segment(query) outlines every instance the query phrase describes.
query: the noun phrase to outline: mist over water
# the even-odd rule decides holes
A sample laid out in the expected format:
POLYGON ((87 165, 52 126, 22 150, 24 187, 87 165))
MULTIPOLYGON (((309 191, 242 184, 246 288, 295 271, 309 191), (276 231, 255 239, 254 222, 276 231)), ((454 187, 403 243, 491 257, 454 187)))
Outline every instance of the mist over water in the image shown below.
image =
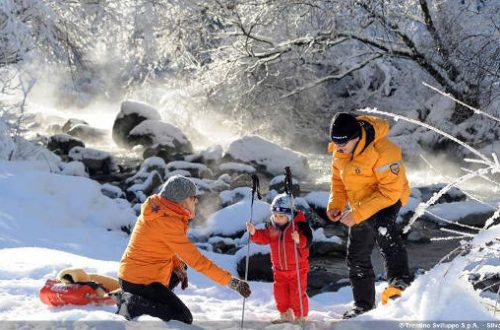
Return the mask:
MULTIPOLYGON (((149 104, 158 110, 163 120, 179 127, 191 141, 196 152, 215 145, 221 145, 225 150, 234 139, 250 133, 237 119, 217 111, 217 105, 200 96, 200 87, 177 81, 168 83, 164 82, 155 82, 126 93, 115 91, 111 96, 112 88, 104 88, 101 92, 88 81, 89 87, 78 92, 68 90, 65 86, 71 82, 67 73, 45 68, 40 70, 36 83, 27 98, 26 111, 43 117, 41 130, 31 132, 51 135, 47 128, 52 124, 63 125, 69 117, 86 121, 90 126, 107 132, 105 138, 99 141, 85 143, 89 147, 111 152, 120 157, 140 157, 140 153, 119 148, 111 138, 112 127, 123 100, 134 100, 149 104)), ((469 163, 453 161, 445 155, 428 154, 407 159, 408 178, 412 187, 451 182, 466 173, 462 168, 472 168, 469 163)), ((326 153, 327 143, 323 146, 318 146, 313 150, 324 150, 324 153, 306 153, 310 169, 310 183, 318 189, 329 190, 331 171, 331 154, 326 153)), ((499 193, 498 189, 499 185, 480 178, 474 178, 457 186, 479 198, 493 199, 498 197, 499 193)), ((286 137, 277 136, 275 132, 261 130, 257 133, 280 145, 286 146, 286 137)))

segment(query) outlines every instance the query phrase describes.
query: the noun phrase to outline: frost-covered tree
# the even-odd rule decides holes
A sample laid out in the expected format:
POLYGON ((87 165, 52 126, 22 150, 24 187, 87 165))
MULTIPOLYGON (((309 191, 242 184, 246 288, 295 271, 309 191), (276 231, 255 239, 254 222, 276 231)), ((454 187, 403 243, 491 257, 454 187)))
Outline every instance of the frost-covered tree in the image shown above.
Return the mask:
MULTIPOLYGON (((215 48, 205 49, 211 58, 202 69, 197 71, 212 100, 219 98, 226 112, 240 119, 240 124, 256 128, 274 129, 282 136, 287 133, 305 133, 316 137, 323 136, 332 110, 344 110, 369 105, 398 110, 407 100, 409 110, 422 106, 411 100, 419 90, 425 89, 420 83, 426 81, 439 85, 458 99, 474 106, 481 106, 486 110, 494 109, 500 93, 498 66, 500 32, 496 22, 500 21, 500 5, 495 1, 444 1, 416 0, 400 2, 377 0, 321 1, 238 1, 203 1, 198 8, 220 23, 212 34, 217 34, 223 42, 215 48), (401 87, 407 90, 406 94, 395 95, 401 87), (392 104, 385 99, 393 97, 392 104)), ((473 114, 466 107, 457 106, 446 120, 459 125, 473 114)), ((475 130, 468 127, 469 133, 475 130)), ((425 111, 419 111, 425 117, 425 111)))
MULTIPOLYGON (((68 95, 70 88, 117 98, 139 87, 164 86, 175 80, 196 87, 194 96, 204 103, 198 109, 208 106, 217 109, 243 131, 263 132, 284 138, 291 144, 300 142, 307 145, 326 139, 326 128, 333 111, 346 110, 372 106, 395 112, 415 111, 413 116, 429 122, 435 119, 431 106, 423 104, 434 94, 420 83, 426 81, 443 89, 458 99, 489 112, 496 111, 500 102, 498 63, 500 43, 500 4, 494 0, 412 0, 408 1, 356 0, 245 1, 223 0, 186 1, 174 0, 77 1, 61 0, 5 0, 0 3, 0 66, 37 62, 56 64, 71 76, 72 85, 62 89, 68 95)), ((489 142, 499 137, 497 133, 478 132, 478 122, 470 118, 472 112, 461 106, 454 106, 447 114, 439 117, 444 123, 454 123, 466 139, 477 139, 477 143, 489 142)), ((440 141, 427 139, 430 145, 439 145, 440 141)))

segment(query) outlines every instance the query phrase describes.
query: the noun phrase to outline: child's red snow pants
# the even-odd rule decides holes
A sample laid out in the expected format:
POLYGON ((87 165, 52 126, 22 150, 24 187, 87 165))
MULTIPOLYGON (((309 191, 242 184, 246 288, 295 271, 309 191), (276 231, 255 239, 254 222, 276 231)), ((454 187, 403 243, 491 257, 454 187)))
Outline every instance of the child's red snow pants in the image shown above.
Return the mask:
POLYGON ((299 296, 299 290, 298 286, 297 273, 296 269, 284 271, 276 270, 274 272, 274 295, 276 302, 277 308, 280 313, 285 313, 290 307, 293 311, 295 318, 304 317, 308 316, 308 298, 306 293, 307 283, 307 277, 308 269, 304 268, 299 270, 301 283, 301 291, 299 296), (301 315, 300 301, 298 297, 302 297, 303 310, 303 314, 301 315))

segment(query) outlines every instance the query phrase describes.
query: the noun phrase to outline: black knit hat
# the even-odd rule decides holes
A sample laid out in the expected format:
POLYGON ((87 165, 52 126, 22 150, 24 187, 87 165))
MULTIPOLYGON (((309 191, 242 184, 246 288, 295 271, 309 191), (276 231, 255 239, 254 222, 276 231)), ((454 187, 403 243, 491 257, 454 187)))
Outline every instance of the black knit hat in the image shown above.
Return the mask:
POLYGON ((330 134, 331 140, 335 143, 342 144, 361 135, 361 129, 360 125, 355 116, 349 114, 344 112, 339 112, 334 115, 331 123, 330 130, 330 134))

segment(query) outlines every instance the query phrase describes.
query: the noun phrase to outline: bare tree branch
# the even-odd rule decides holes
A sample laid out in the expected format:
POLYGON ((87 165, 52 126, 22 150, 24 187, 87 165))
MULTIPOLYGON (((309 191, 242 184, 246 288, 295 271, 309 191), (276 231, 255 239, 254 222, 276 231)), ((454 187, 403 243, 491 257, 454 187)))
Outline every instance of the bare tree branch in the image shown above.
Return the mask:
POLYGON ((382 57, 384 55, 380 54, 370 58, 342 73, 337 75, 329 75, 321 78, 317 80, 311 82, 303 86, 297 88, 291 92, 280 97, 280 99, 284 99, 302 92, 308 89, 313 88, 325 82, 332 80, 339 80, 356 71, 359 70, 378 58, 382 57))

